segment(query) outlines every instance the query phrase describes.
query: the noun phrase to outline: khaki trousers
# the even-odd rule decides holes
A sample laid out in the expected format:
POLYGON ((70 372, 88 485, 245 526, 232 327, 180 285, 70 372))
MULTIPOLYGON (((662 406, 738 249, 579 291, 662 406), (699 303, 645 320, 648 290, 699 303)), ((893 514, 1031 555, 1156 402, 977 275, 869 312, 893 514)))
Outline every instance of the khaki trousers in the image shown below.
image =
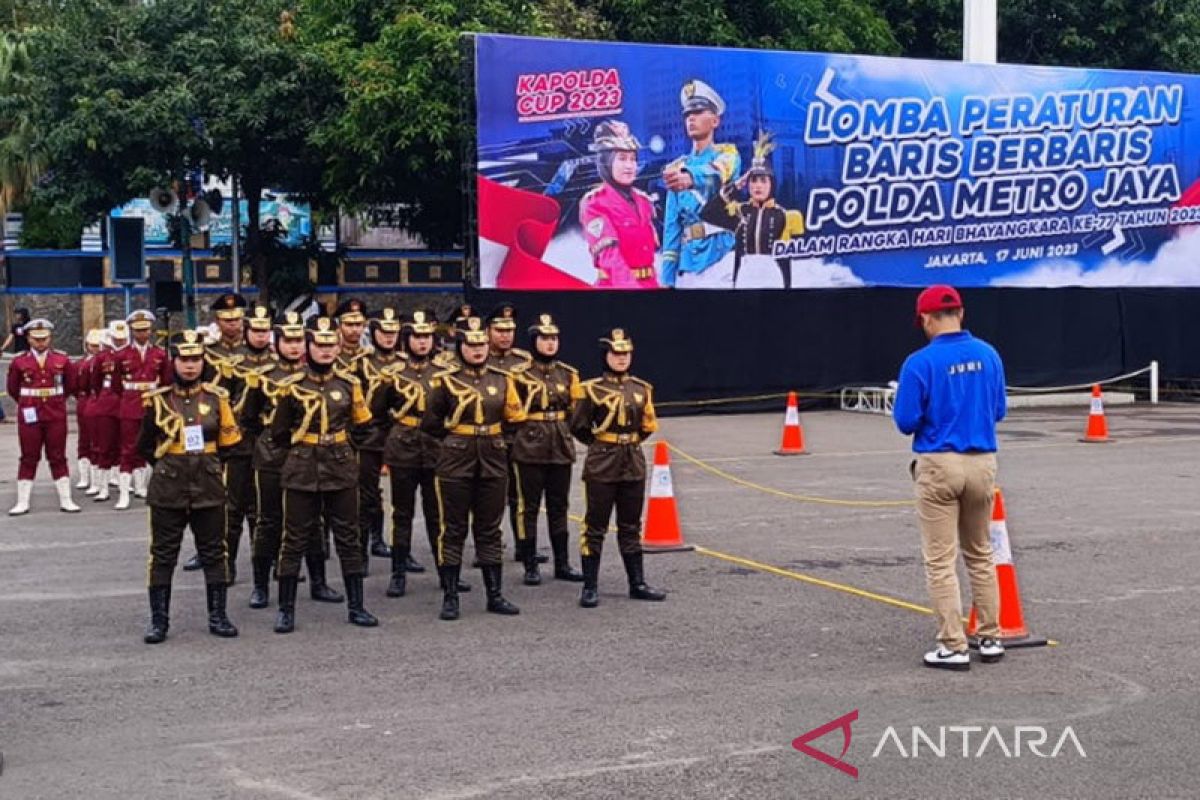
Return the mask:
POLYGON ((938 628, 937 640, 947 650, 958 651, 966 649, 960 588, 956 570, 957 554, 961 548, 977 613, 980 637, 998 637, 999 600, 989 532, 996 474, 995 453, 930 453, 918 455, 915 473, 916 485, 916 502, 922 538, 922 549, 928 588, 938 628))

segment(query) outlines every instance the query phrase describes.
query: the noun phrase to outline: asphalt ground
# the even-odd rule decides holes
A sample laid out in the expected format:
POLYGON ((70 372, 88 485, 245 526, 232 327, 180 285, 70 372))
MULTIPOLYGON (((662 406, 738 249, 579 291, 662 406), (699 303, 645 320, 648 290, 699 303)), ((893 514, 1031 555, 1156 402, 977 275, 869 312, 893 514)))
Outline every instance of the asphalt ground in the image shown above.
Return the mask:
MULTIPOLYGON (((206 633, 201 575, 178 573, 169 642, 144 646, 147 515, 142 505, 123 513, 85 501, 81 515, 59 513, 43 467, 30 515, 0 519, 0 798, 511 798, 1076 797, 1083 798, 1196 797, 1200 696, 1195 644, 1200 565, 1200 408, 1164 405, 1111 409, 1112 444, 1079 444, 1087 410, 1017 411, 1001 427, 1000 473, 1026 616, 1031 632, 1056 639, 1058 646, 1009 652, 1003 662, 954 675, 922 668, 919 657, 933 642, 911 498, 907 445, 886 417, 830 412, 803 415, 810 456, 774 457, 783 414, 668 418, 663 436, 702 467, 674 453, 672 468, 685 537, 699 551, 647 556, 648 578, 671 593, 661 605, 629 601, 612 537, 605 555, 598 610, 577 608, 578 584, 521 585, 518 565, 506 566, 506 595, 523 610, 515 619, 485 614, 479 575, 458 623, 440 623, 434 574, 411 576, 407 598, 385 599, 387 562, 375 558, 366 600, 382 625, 369 631, 346 624, 344 607, 313 604, 302 589, 294 635, 272 633, 274 610, 250 611, 246 578, 231 590, 231 614, 242 636, 224 641, 206 633), (795 737, 857 710, 844 758, 858 778, 792 748, 795 737), (944 756, 911 746, 914 725, 938 744, 940 728, 976 726, 979 732, 948 731, 944 756), (1044 727, 1043 757, 1015 748, 1018 726, 1044 727), (1069 726, 1075 738, 1049 756, 1069 726)), ((0 425, 1 497, 6 507, 14 493, 16 426, 0 425)), ((844 745, 840 728, 810 743, 836 758, 844 745)), ((422 536, 417 558, 431 561, 422 536)), ((245 546, 239 573, 250 575, 245 546)))

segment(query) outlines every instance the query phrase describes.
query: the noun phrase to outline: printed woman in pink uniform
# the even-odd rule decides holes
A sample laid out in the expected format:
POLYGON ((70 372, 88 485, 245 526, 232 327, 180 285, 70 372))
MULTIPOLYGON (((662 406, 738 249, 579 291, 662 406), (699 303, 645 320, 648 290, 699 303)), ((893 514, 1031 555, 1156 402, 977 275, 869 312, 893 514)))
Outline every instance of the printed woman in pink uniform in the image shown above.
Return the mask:
POLYGON ((594 287, 606 289, 659 289, 653 259, 660 243, 654 225, 654 208, 650 197, 633 186, 638 173, 638 142, 623 121, 604 121, 595 128, 593 149, 596 153, 597 168, 603 182, 585 195, 580 205, 580 220, 598 276, 594 287))

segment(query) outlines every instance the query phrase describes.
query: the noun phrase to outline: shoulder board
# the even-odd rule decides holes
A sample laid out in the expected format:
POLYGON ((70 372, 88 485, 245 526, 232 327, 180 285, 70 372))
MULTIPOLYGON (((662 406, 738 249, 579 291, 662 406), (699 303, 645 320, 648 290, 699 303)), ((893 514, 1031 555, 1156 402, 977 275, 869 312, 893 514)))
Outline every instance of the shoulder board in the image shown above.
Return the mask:
POLYGON ((653 390, 653 385, 646 381, 636 377, 631 377, 630 380, 635 383, 639 384, 645 387, 649 390, 653 390))
MULTIPOLYGON (((65 356, 69 355, 67 353, 61 350, 55 349, 53 349, 52 352, 59 355, 65 356)), ((85 356, 86 358, 86 353, 85 356)))
POLYGON ((528 351, 517 348, 512 348, 510 352, 520 358, 527 360, 532 361, 532 355, 528 351))
POLYGON ((202 384, 206 390, 219 397, 223 398, 227 398, 230 396, 228 391, 214 382, 202 384))
POLYGON ((557 365, 561 367, 574 375, 579 375, 578 370, 569 364, 558 360, 557 365))
POLYGON ((433 374, 432 378, 439 378, 451 375, 459 371, 462 368, 453 365, 433 374))
POLYGON ((582 201, 586 201, 590 200, 596 196, 604 188, 604 184, 602 183, 594 187, 590 190, 583 196, 582 201))
POLYGON ((519 366, 512 369, 506 369, 490 364, 486 366, 486 370, 505 375, 503 376, 510 377, 515 372, 524 370, 519 366))
POLYGON ((144 393, 142 398, 147 399, 156 396, 164 395, 173 388, 170 386, 163 386, 144 393))
POLYGON ((720 143, 718 144, 714 144, 714 149, 723 154, 738 153, 736 145, 728 143, 720 143))
POLYGON ((653 201, 653 198, 650 194, 635 187, 632 190, 634 194, 639 196, 648 201, 653 201))
POLYGON ((333 370, 334 374, 346 381, 356 385, 361 383, 360 379, 352 373, 335 365, 333 370))
POLYGON ((594 386, 598 384, 602 381, 602 378, 598 377, 597 378, 589 379, 581 382, 581 386, 587 387, 590 386, 594 386))
POLYGON ((301 382, 305 376, 305 370, 300 370, 296 372, 286 376, 277 383, 281 386, 288 386, 301 382))

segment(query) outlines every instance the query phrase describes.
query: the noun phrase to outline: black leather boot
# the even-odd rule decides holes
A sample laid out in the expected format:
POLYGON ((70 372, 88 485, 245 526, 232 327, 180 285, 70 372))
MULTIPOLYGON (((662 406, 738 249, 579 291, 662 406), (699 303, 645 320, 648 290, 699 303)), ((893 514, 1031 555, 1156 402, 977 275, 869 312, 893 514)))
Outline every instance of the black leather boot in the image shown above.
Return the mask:
POLYGON ((487 602, 486 607, 487 612, 503 615, 516 615, 520 613, 518 608, 502 596, 502 565, 486 565, 481 568, 486 589, 487 602))
POLYGON ((333 603, 342 603, 346 599, 343 595, 331 589, 326 582, 326 561, 322 555, 309 554, 305 557, 310 580, 310 595, 311 599, 318 602, 333 603))
POLYGON ((629 584, 629 595, 631 599, 650 601, 662 601, 666 600, 666 594, 647 585, 644 578, 643 569, 643 553, 622 553, 622 558, 624 562, 629 584))
POLYGON ((253 587, 249 601, 249 607, 256 609, 266 608, 269 604, 269 585, 271 576, 272 560, 268 558, 252 558, 253 576, 253 587))
POLYGON ((598 580, 600 561, 600 553, 582 556, 583 578, 583 585, 580 598, 580 606, 584 608, 594 608, 599 605, 598 580))
POLYGON ((363 586, 363 575, 349 575, 344 577, 347 598, 348 612, 348 621, 355 625, 366 627, 373 627, 378 625, 378 619, 372 614, 364 609, 363 586))
POLYGON ((228 586, 224 584, 207 584, 207 594, 208 626, 211 634, 225 638, 231 638, 238 636, 238 631, 228 618, 226 611, 228 586))
POLYGON ((567 541, 569 535, 565 530, 551 534, 550 539, 554 556, 554 579, 572 582, 582 582, 584 578, 583 574, 570 566, 567 541))
POLYGON ((203 568, 198 552, 185 562, 182 568, 185 571, 197 571, 203 568))
POLYGON ((295 626, 295 604, 297 592, 297 579, 293 577, 280 577, 279 582, 278 597, 278 612, 274 630, 277 634, 293 633, 295 626))
POLYGON ((391 558, 392 548, 383 539, 384 523, 381 510, 373 521, 370 533, 370 552, 372 556, 383 558, 391 558))
POLYGON ((439 617, 442 621, 450 621, 459 619, 460 613, 458 593, 460 565, 438 567, 443 593, 443 602, 439 617))
POLYGON ((386 597, 401 597, 405 595, 406 589, 406 562, 408 558, 408 553, 398 547, 393 547, 391 554, 392 569, 390 581, 386 591, 386 597))
POLYGON ((524 565, 523 583, 527 586, 535 586, 540 585, 542 581, 538 563, 536 559, 536 544, 531 540, 527 539, 521 546, 521 559, 524 565))
POLYGON ((151 586, 148 591, 151 614, 150 623, 144 635, 144 642, 148 644, 155 644, 163 642, 167 637, 169 626, 169 611, 171 591, 171 585, 162 586, 151 586))

